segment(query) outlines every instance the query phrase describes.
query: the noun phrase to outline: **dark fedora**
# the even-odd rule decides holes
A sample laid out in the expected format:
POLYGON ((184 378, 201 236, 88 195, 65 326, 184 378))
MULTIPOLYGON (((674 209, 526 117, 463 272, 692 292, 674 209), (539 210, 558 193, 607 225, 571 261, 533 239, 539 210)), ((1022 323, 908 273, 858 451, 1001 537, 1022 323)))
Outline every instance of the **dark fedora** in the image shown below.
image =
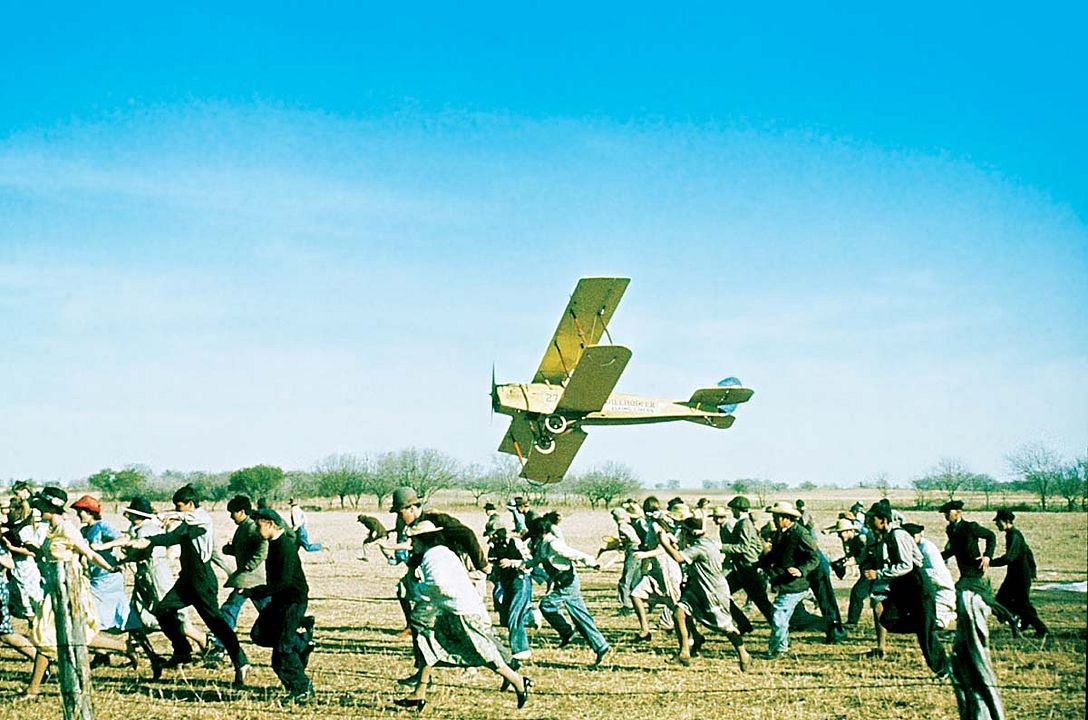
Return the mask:
POLYGON ((963 511, 964 505, 962 500, 951 500, 941 505, 938 511, 943 514, 953 510, 963 511))
POLYGON ((750 510, 751 506, 750 502, 747 497, 739 495, 730 500, 727 506, 742 512, 746 512, 750 510))
POLYGON ((68 495, 64 490, 58 487, 48 486, 31 496, 29 503, 31 507, 41 512, 60 513, 64 513, 68 500, 68 495))
POLYGON ((140 496, 136 496, 131 499, 123 514, 127 514, 136 515, 142 517, 151 517, 155 514, 151 502, 146 498, 140 496))

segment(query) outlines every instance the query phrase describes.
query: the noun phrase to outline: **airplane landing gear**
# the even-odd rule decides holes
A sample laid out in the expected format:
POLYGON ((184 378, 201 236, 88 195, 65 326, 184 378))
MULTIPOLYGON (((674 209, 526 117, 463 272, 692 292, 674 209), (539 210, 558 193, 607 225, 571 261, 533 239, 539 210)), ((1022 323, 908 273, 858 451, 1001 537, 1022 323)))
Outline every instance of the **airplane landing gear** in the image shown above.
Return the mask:
POLYGON ((543 435, 535 441, 534 446, 537 452, 545 455, 550 454, 556 450, 556 444, 554 438, 550 435, 543 435))
POLYGON ((547 431, 554 435, 559 435, 563 433, 568 429, 570 422, 566 417, 557 414, 553 414, 545 417, 543 421, 543 425, 547 431))

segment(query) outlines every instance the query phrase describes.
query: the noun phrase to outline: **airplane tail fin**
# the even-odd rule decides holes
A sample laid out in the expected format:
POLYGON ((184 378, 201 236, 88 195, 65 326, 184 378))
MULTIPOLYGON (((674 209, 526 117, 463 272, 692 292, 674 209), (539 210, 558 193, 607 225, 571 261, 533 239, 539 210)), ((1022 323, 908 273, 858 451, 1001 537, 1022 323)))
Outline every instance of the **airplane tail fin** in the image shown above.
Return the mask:
MULTIPOLYGON (((729 376, 721 380, 717 384, 718 387, 742 387, 743 385, 739 379, 733 376, 729 376)), ((723 413, 729 414, 734 412, 739 404, 737 403, 729 403, 727 404, 719 405, 718 410, 723 413)))

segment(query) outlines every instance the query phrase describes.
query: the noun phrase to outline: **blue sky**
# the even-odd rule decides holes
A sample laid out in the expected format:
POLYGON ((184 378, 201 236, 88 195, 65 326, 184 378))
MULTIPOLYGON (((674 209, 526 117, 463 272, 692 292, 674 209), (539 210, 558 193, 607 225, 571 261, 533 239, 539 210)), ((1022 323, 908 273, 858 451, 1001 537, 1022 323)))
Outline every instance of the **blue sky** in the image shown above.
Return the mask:
POLYGON ((757 391, 732 430, 720 434, 692 426, 594 430, 574 470, 609 460, 626 461, 645 480, 752 477, 851 484, 882 472, 903 483, 948 455, 1004 478, 1004 455, 1022 442, 1042 440, 1066 455, 1083 454, 1088 436, 1088 242, 1085 167, 1082 8, 1069 6, 881 9, 866 5, 776 7, 774 14, 701 5, 665 15, 629 6, 498 5, 471 10, 430 7, 400 16, 344 3, 313 9, 236 5, 229 15, 209 7, 15 10, 0 37, 0 224, 0 477, 76 478, 133 461, 165 468, 221 470, 264 461, 300 469, 333 452, 373 453, 409 445, 436 446, 468 462, 487 463, 506 423, 489 417, 487 386, 492 362, 502 380, 529 379, 578 276, 622 274, 633 281, 613 323, 614 337, 635 351, 619 390, 682 398, 693 388, 736 374, 757 391))

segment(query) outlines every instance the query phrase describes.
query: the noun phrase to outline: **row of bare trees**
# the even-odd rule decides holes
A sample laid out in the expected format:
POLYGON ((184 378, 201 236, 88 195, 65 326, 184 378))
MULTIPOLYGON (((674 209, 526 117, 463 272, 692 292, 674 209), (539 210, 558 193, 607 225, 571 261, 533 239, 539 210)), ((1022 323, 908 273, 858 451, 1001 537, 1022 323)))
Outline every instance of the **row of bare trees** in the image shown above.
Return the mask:
POLYGON ((175 489, 185 484, 194 484, 211 506, 237 494, 279 502, 291 496, 309 498, 328 498, 337 501, 341 508, 360 508, 364 498, 373 497, 380 508, 398 486, 411 486, 425 501, 441 490, 458 490, 469 493, 477 506, 487 498, 502 502, 518 495, 524 495, 541 505, 560 500, 566 503, 571 496, 581 498, 593 506, 608 506, 638 492, 641 486, 631 469, 619 463, 608 463, 579 474, 571 474, 560 483, 543 486, 531 484, 519 477, 520 465, 515 458, 504 456, 496 457, 489 466, 465 465, 439 450, 413 447, 374 455, 352 454, 331 455, 319 461, 309 470, 285 471, 277 466, 259 465, 221 473, 166 471, 158 475, 148 466, 130 465, 119 469, 105 468, 86 479, 86 484, 109 499, 126 501, 137 494, 159 502, 168 500, 175 489))
POLYGON ((1012 481, 1000 482, 990 475, 972 472, 963 461, 957 458, 943 458, 926 474, 912 481, 917 506, 924 506, 932 492, 942 499, 953 500, 958 492, 974 492, 983 494, 986 508, 990 508, 992 497, 996 494, 1006 495, 1011 492, 1028 492, 1038 497, 1041 510, 1053 509, 1053 500, 1058 497, 1065 501, 1064 509, 1071 511, 1087 509, 1088 495, 1088 458, 1083 457, 1070 461, 1063 460, 1061 456, 1043 443, 1033 443, 1022 446, 1005 457, 1012 481))

